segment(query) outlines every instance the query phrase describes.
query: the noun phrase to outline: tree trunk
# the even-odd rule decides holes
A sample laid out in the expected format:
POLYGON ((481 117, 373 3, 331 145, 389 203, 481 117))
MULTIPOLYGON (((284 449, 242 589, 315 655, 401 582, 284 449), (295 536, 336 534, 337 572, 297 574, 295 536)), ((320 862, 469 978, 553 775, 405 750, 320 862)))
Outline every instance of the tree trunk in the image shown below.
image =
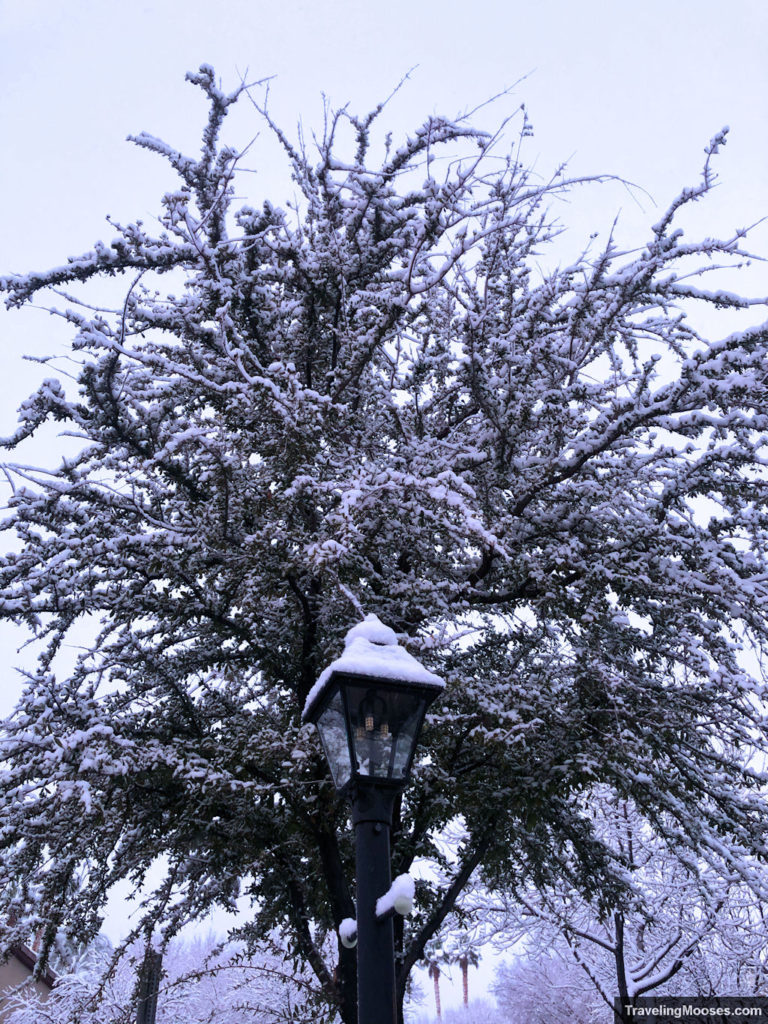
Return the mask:
POLYGON ((436 964, 430 965, 429 973, 433 980, 436 1011, 437 1020, 442 1020, 439 984, 440 970, 436 964))
POLYGON ((463 995, 463 1005, 468 1007, 468 971, 469 961, 465 956, 460 959, 460 965, 462 973, 463 995))
POLYGON ((357 952, 355 948, 340 947, 338 965, 335 979, 337 987, 338 1011, 343 1024, 358 1024, 357 987, 357 952))
POLYGON ((617 976, 617 984, 621 1006, 620 1012, 614 1014, 617 1024, 628 1024, 628 1019, 625 1008, 630 1003, 628 990, 624 954, 624 916, 618 912, 614 914, 615 934, 616 939, 614 953, 617 976))

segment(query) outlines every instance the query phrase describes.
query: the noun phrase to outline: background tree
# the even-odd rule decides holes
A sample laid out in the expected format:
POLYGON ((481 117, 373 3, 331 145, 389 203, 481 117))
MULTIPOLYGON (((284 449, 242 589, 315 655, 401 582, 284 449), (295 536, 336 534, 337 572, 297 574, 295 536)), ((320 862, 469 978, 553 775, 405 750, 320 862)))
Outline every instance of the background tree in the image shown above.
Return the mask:
POLYGON ((668 850, 628 802, 608 800, 598 791, 595 795, 594 814, 599 831, 628 869, 633 898, 613 907, 592 904, 564 880, 550 889, 513 890, 507 904, 480 896, 473 913, 485 921, 485 935, 501 947, 514 948, 521 957, 521 965, 505 973, 507 988, 529 976, 551 973, 553 958, 577 965, 604 1004, 610 1018, 614 999, 620 995, 622 1005, 633 1005, 637 997, 663 993, 708 995, 751 994, 757 990, 768 943, 761 901, 720 863, 720 873, 692 862, 688 851, 668 850))
POLYGON ((478 966, 480 959, 480 954, 471 934, 466 931, 454 937, 450 945, 450 962, 458 965, 462 976, 463 1003, 466 1007, 469 1002, 469 986, 468 975, 470 966, 478 966))
POLYGON ((541 887, 562 877, 604 905, 616 905, 627 886, 626 871, 595 830, 588 806, 596 781, 633 801, 658 833, 704 860, 715 853, 759 889, 767 817, 753 750, 766 748, 759 682, 742 666, 741 647, 762 648, 768 635, 765 474, 767 332, 759 327, 710 341, 687 322, 681 303, 740 309, 750 302, 698 279, 714 265, 743 260, 743 230, 724 240, 687 241, 677 222, 715 183, 710 162, 725 135, 711 142, 701 183, 682 192, 633 253, 615 244, 549 268, 542 255, 557 233, 547 207, 574 186, 559 172, 544 182, 470 119, 431 118, 399 145, 373 136, 382 107, 365 118, 331 110, 314 149, 292 143, 253 99, 287 154, 298 198, 292 206, 233 207, 239 153, 218 143, 227 112, 245 89, 226 95, 205 66, 189 79, 204 91, 210 110, 199 157, 189 157, 146 133, 133 141, 171 164, 179 184, 163 197, 159 226, 112 224, 113 240, 50 271, 4 278, 9 306, 63 294, 77 364, 72 387, 50 377, 22 406, 10 450, 52 420, 78 439, 82 450, 48 469, 6 466, 11 493, 5 527, 17 540, 0 564, 0 613, 34 631, 41 645, 39 664, 3 737, 0 830, 3 872, 23 883, 0 897, 1 907, 44 924, 46 954, 61 924, 84 938, 95 933, 108 891, 119 879, 132 879, 143 902, 136 935, 159 925, 166 941, 188 920, 249 896, 253 915, 240 937, 254 943, 275 928, 318 979, 327 1014, 355 1020, 355 958, 334 938, 339 921, 354 914, 348 810, 333 792, 313 731, 299 725, 306 694, 353 621, 373 611, 449 681, 423 738, 426 752, 394 823, 394 873, 424 857, 443 881, 420 884, 420 913, 398 931, 398 993, 477 868, 490 888, 525 879, 541 887), (61 656, 66 639, 81 621, 98 633, 71 666, 61 656), (457 816, 465 837, 450 857, 436 839, 457 816), (110 309, 96 282, 124 278, 122 297, 110 309), (83 870, 86 885, 70 900, 71 878, 83 870))
MULTIPOLYGON (((464 1006, 446 1009, 442 1018, 444 1024, 502 1024, 505 1020, 488 1000, 475 1001, 467 1007, 464 1006)), ((425 1024, 428 1018, 421 1018, 416 1024, 425 1024)))
POLYGON ((555 954, 544 955, 536 958, 521 957, 509 963, 503 963, 498 967, 492 990, 498 1005, 498 1018, 506 1024, 549 1024, 553 1021, 567 1021, 573 1024, 612 1024, 612 1014, 605 1006, 589 980, 575 963, 555 954))
MULTIPOLYGON (((260 956, 250 958, 240 949, 222 944, 212 935, 193 939, 177 939, 168 946, 163 965, 163 974, 158 994, 157 1024, 277 1024, 283 1022, 308 1022, 316 1019, 305 998, 311 990, 310 979, 290 976, 281 959, 267 948, 260 956)), ((112 946, 103 940, 91 949, 87 958, 81 958, 68 973, 62 973, 53 991, 44 999, 29 989, 19 991, 9 1004, 9 1024, 135 1024, 137 1000, 137 972, 146 948, 141 944, 118 962, 114 963, 112 946)))
POLYGON ((429 977, 433 984, 435 1011, 436 1018, 442 1021, 442 1012, 440 992, 440 985, 441 967, 447 963, 449 958, 447 953, 439 939, 433 939, 425 946, 424 961, 427 966, 429 977))

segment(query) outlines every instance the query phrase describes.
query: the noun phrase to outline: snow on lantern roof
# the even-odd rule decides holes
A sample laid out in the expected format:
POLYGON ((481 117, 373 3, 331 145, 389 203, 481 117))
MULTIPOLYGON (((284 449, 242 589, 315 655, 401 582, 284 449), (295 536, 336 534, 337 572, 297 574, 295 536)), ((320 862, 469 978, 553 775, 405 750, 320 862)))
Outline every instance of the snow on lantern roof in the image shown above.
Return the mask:
POLYGON ((394 682, 409 683, 441 689, 446 685, 441 677, 431 672, 398 643, 397 636, 391 628, 383 624, 375 614, 368 614, 364 620, 351 628, 346 635, 344 652, 323 671, 307 696, 302 716, 305 721, 310 708, 319 699, 333 672, 383 679, 394 682))

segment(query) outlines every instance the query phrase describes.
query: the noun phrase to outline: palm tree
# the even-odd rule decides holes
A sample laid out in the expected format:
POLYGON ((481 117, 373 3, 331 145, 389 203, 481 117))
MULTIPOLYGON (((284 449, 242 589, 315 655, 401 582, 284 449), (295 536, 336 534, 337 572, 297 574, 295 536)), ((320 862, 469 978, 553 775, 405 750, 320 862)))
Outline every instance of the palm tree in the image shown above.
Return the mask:
POLYGON ((429 976, 433 980, 436 1011, 437 1020, 442 1020, 439 983, 440 977, 440 964, 446 962, 446 955, 441 943, 436 939, 434 939, 427 944, 424 953, 424 959, 427 963, 429 976))
POLYGON ((470 965, 477 966, 481 957, 475 949, 469 935, 464 934, 456 940, 450 953, 450 962, 458 963, 462 973, 463 995, 463 1001, 465 1008, 468 1004, 468 969, 470 965))

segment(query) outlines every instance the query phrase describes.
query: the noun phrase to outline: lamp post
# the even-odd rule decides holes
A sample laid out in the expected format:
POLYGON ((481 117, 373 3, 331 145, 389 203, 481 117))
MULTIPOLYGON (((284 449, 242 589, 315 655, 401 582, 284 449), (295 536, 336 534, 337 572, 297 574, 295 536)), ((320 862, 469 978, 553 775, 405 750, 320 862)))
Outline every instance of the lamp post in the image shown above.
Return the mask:
POLYGON ((155 1024, 159 989, 162 966, 162 954, 158 951, 149 946, 146 951, 144 960, 140 970, 138 992, 138 1004, 136 1020, 136 1024, 155 1024))
MULTIPOLYGON (((407 906, 409 896, 391 888, 390 835, 395 798, 406 787, 426 709, 444 687, 443 679, 430 672, 398 644, 395 632, 381 623, 375 615, 369 615, 346 635, 344 653, 323 672, 307 698, 302 719, 317 726, 337 790, 350 799, 356 843, 357 908, 356 925, 358 973, 358 1024, 394 1024, 396 1018, 394 945, 392 911, 407 906)), ((356 930, 350 927, 341 938, 350 942, 356 930)))

